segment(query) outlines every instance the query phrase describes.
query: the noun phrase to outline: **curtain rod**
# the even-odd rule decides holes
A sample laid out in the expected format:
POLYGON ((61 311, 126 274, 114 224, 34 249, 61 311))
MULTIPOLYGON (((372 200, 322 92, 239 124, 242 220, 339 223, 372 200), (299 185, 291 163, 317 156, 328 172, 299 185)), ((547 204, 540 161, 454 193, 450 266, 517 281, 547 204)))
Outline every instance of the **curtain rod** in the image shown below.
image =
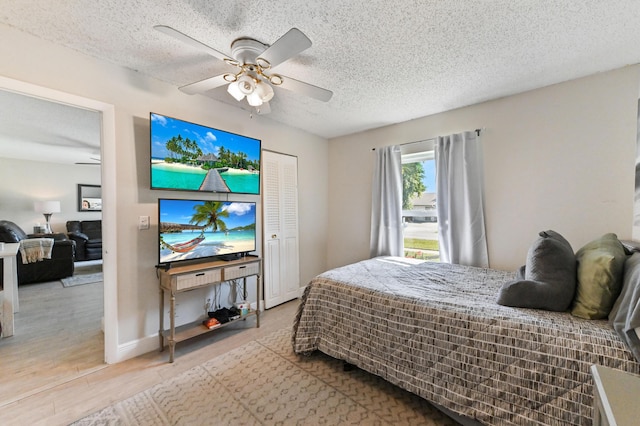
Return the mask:
MULTIPOLYGON (((402 146, 416 143, 425 142, 436 139, 436 137, 432 137, 432 138, 417 140, 418 141, 407 142, 399 144, 397 145, 402 146)), ((484 128, 478 128, 473 131, 478 135, 476 136, 480 136, 480 134, 483 129, 484 128)), ((375 151, 376 148, 372 148, 372 151, 375 151)))

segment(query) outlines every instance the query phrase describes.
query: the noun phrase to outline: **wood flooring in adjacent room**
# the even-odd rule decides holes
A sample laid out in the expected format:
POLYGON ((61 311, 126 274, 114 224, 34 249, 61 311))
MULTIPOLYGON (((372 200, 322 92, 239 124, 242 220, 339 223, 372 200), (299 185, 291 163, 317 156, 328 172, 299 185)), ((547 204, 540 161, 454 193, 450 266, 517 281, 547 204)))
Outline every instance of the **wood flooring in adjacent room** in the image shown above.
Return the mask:
POLYGON ((104 341, 101 323, 103 312, 103 286, 102 282, 65 288, 59 280, 50 282, 21 285, 18 289, 20 310, 15 315, 15 330, 13 336, 0 339, 0 412, 6 409, 6 405, 29 396, 38 394, 46 390, 88 373, 104 367, 104 341))
MULTIPOLYGON (((102 333, 87 347, 75 347, 69 355, 55 357, 54 346, 72 346, 76 335, 84 333, 87 322, 97 320, 99 325, 102 315, 102 296, 99 300, 100 315, 96 314, 98 308, 88 303, 79 303, 83 308, 80 313, 70 314, 69 325, 61 326, 58 320, 47 320, 47 310, 64 303, 67 298, 50 297, 49 308, 44 308, 38 324, 28 325, 46 336, 47 327, 55 326, 65 329, 66 337, 47 340, 41 345, 24 342, 25 347, 15 351, 5 350, 5 342, 0 342, 0 425, 67 425, 108 405, 126 398, 215 357, 275 331, 292 325, 299 301, 295 300, 263 312, 260 317, 260 328, 255 328, 255 316, 216 331, 177 345, 175 363, 168 363, 168 349, 162 352, 154 351, 139 357, 116 364, 106 365, 102 363, 103 351, 102 333), (56 381, 47 377, 48 385, 29 393, 22 393, 18 390, 23 380, 37 381, 29 371, 32 363, 45 363, 49 366, 36 375, 47 374, 49 369, 78 370, 72 378, 56 381)), ((20 313, 24 313, 26 296, 21 288, 20 313)), ((86 291, 92 284, 63 289, 86 291)))

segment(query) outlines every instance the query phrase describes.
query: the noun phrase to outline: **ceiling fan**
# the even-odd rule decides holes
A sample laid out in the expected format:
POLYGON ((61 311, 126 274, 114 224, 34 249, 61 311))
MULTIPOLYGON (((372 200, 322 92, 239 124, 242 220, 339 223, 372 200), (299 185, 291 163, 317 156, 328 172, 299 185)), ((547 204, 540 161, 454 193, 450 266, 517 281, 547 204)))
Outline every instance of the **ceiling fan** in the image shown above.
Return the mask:
POLYGON ((270 112, 269 102, 274 96, 273 86, 299 93, 324 102, 329 101, 333 93, 328 90, 295 79, 270 72, 273 68, 310 47, 312 43, 306 35, 296 28, 291 29, 270 46, 251 38, 246 37, 238 38, 231 43, 231 55, 229 56, 179 31, 165 25, 155 25, 155 29, 200 50, 237 68, 237 72, 222 74, 180 87, 181 91, 188 94, 202 93, 224 85, 228 84, 227 90, 238 102, 246 98, 249 105, 256 108, 257 114, 265 114, 270 112))
POLYGON ((75 162, 76 165, 101 165, 101 158, 91 157, 89 158, 95 162, 75 162))

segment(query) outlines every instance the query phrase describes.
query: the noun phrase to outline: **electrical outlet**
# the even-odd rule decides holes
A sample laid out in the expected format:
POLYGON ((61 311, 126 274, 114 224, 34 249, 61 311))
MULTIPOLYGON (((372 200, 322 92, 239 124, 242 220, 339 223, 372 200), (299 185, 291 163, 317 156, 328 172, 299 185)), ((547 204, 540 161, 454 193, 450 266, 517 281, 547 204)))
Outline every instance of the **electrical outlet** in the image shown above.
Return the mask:
POLYGON ((139 230, 148 230, 150 226, 150 217, 148 216, 139 216, 139 221, 138 226, 139 230))

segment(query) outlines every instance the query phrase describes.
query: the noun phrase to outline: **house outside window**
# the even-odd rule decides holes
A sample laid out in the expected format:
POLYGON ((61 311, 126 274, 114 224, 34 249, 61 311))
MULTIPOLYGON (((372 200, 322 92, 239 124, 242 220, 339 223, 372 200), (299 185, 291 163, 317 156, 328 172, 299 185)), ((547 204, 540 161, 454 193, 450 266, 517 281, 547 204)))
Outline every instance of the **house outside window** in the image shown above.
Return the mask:
POLYGON ((420 142, 427 147, 421 146, 423 150, 402 154, 403 190, 403 204, 402 213, 403 219, 404 257, 415 258, 430 261, 440 261, 436 204, 435 158, 432 141, 420 142))

